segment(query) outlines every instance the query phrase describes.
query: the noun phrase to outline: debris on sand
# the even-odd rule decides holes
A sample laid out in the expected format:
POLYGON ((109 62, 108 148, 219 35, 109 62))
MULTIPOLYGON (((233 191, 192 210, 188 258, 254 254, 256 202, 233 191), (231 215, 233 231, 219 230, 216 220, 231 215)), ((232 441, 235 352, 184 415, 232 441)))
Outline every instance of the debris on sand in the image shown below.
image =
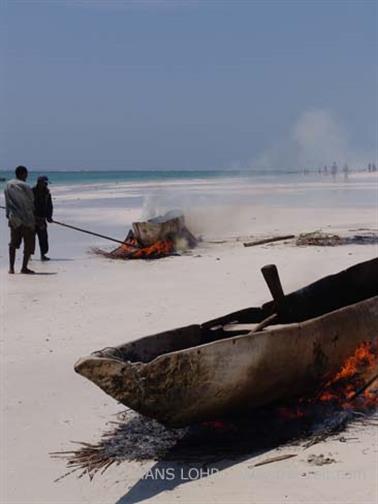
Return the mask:
POLYGON ((317 466, 321 466, 338 462, 333 458, 329 457, 325 457, 322 453, 318 455, 312 454, 308 456, 307 461, 310 465, 317 466))
POLYGON ((299 235, 296 241, 296 245, 299 246, 317 245, 320 246, 334 246, 342 244, 342 239, 339 235, 326 233, 319 231, 314 231, 316 232, 304 233, 299 235))
MULTIPOLYGON (((294 234, 277 236, 267 236, 255 239, 251 241, 243 241, 244 247, 250 247, 269 244, 275 244, 279 242, 284 243, 291 243, 291 239, 296 246, 335 246, 353 244, 357 244, 361 245, 368 244, 378 244, 378 235, 376 232, 369 230, 363 230, 358 234, 351 234, 351 232, 343 232, 342 234, 328 233, 318 230, 310 232, 302 233, 296 236, 294 234)), ((224 243, 219 241, 217 242, 210 242, 213 243, 224 243)))
POLYGON ((93 444, 81 442, 74 443, 80 447, 69 451, 51 453, 52 458, 62 458, 66 460, 68 472, 61 476, 57 481, 72 473, 79 471, 78 478, 87 474, 91 480, 97 473, 103 473, 113 464, 117 465, 126 460, 144 462, 142 461, 160 459, 182 439, 188 429, 168 429, 156 421, 142 416, 129 409, 117 415, 118 421, 107 422, 112 425, 111 430, 105 432, 97 443, 93 444))
POLYGON ((254 467, 256 467, 272 463, 289 459, 297 456, 297 454, 284 454, 286 455, 281 455, 274 457, 269 458, 254 464, 254 467))
POLYGON ((296 246, 333 246, 355 244, 363 245, 366 244, 378 244, 378 234, 374 232, 365 232, 358 234, 349 234, 342 236, 335 234, 325 233, 319 230, 313 232, 300 234, 296 240, 296 246))

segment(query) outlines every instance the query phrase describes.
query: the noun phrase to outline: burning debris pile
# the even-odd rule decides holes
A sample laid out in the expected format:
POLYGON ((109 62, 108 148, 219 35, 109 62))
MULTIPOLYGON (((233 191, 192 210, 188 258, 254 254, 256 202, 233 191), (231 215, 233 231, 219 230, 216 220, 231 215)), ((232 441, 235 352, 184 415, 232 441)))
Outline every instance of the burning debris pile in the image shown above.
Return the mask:
POLYGON ((211 461, 237 457, 245 453, 252 457, 256 453, 290 443, 308 447, 341 431, 351 422, 369 422, 378 405, 378 351, 377 344, 363 343, 356 350, 354 354, 347 359, 342 367, 316 394, 283 404, 257 409, 248 416, 208 421, 180 429, 167 428, 155 421, 128 410, 120 415, 118 422, 111 422, 116 427, 105 433, 97 444, 79 443, 80 448, 72 451, 53 453, 52 457, 65 459, 68 471, 63 477, 79 470, 79 477, 87 475, 92 479, 97 472, 102 473, 113 464, 119 464, 125 461, 157 460, 204 463, 211 461))
POLYGON ((130 230, 123 244, 111 252, 107 252, 96 248, 95 253, 109 258, 118 259, 155 259, 172 255, 184 250, 195 247, 197 240, 188 229, 185 224, 185 220, 183 215, 177 212, 171 211, 162 216, 157 217, 143 222, 136 222, 132 224, 132 230, 130 230))

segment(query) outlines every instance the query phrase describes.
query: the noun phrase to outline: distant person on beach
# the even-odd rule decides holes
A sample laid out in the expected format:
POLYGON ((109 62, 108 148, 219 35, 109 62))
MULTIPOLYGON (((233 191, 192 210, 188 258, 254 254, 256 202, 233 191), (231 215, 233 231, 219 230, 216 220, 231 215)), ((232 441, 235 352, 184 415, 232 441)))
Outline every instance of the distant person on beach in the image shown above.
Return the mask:
POLYGON ((344 178, 345 180, 348 179, 349 172, 349 170, 350 172, 349 167, 347 163, 345 163, 343 167, 344 178))
POLYGON ((49 249, 48 239, 47 224, 48 222, 52 222, 53 208, 52 200, 50 192, 48 188, 48 177, 44 176, 40 176, 37 180, 37 184, 33 187, 35 211, 36 231, 38 238, 41 256, 41 261, 47 261, 50 259, 46 255, 49 249))
POLYGON ((9 273, 14 275, 14 269, 16 254, 16 250, 20 247, 22 240, 24 243, 24 251, 21 273, 26 274, 32 274, 35 272, 28 268, 28 262, 35 249, 35 229, 34 206, 34 198, 32 189, 26 182, 28 174, 27 168, 23 166, 18 166, 15 171, 16 178, 11 180, 7 183, 4 191, 6 207, 6 215, 10 229, 9 258, 9 273))

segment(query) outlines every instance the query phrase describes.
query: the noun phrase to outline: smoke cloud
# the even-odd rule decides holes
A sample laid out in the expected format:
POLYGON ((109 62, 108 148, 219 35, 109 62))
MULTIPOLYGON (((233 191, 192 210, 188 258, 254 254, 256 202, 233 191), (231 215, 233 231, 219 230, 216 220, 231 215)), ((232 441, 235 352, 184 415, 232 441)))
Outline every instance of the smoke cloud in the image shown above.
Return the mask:
POLYGON ((302 170, 306 169, 315 170, 326 164, 330 164, 335 161, 340 165, 346 163, 356 169, 364 168, 368 162, 375 158, 373 153, 362 153, 352 149, 348 133, 342 124, 331 111, 323 109, 311 109, 303 113, 297 120, 286 138, 275 144, 257 158, 251 161, 250 168, 256 170, 302 170))
MULTIPOLYGON (((265 205, 262 221, 269 224, 270 214, 273 210, 269 207, 269 196, 272 192, 270 184, 263 184, 252 178, 249 181, 246 177, 249 171, 271 171, 275 170, 288 171, 317 170, 327 164, 329 168, 334 161, 341 169, 345 162, 354 170, 366 168, 369 161, 375 161, 374 153, 361 153, 353 149, 347 130, 334 114, 324 109, 310 109, 301 114, 289 130, 288 135, 243 168, 238 164, 233 168, 239 168, 243 177, 236 181, 228 180, 223 188, 220 182, 211 182, 218 187, 212 185, 204 186, 200 192, 190 187, 179 186, 155 190, 144 198, 143 218, 147 219, 164 213, 175 208, 180 208, 185 215, 189 229, 196 234, 218 236, 243 233, 247 229, 255 228, 257 216, 257 205, 265 205), (255 203, 253 211, 249 202, 255 203)), ((274 189, 276 196, 284 198, 297 193, 297 187, 290 185, 286 185, 283 178, 282 187, 274 189)))

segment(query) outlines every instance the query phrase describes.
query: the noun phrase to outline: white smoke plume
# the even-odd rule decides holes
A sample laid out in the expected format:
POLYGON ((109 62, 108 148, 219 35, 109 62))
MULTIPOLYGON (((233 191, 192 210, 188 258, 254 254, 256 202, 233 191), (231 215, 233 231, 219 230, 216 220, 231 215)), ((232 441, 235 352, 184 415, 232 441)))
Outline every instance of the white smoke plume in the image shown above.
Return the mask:
MULTIPOLYGON (((212 186, 203 187, 203 196, 201 200, 197 191, 193 192, 190 188, 186 191, 181 186, 162 187, 145 196, 143 218, 147 219, 177 208, 184 212, 189 229, 195 234, 214 237, 240 234, 249 229, 255 229, 256 224, 266 223, 270 230, 270 214, 274 212, 267 204, 259 215, 259 209, 247 204, 246 194, 250 201, 263 203, 262 196, 271 194, 272 190, 270 184, 260 184, 252 178, 248 180, 244 177, 249 173, 240 163, 235 163, 233 169, 239 169, 243 177, 235 182, 228 179, 226 187, 219 187, 212 191, 212 186), (245 200, 239 199, 242 193, 245 200)), ((347 130, 332 112, 324 109, 311 109, 301 114, 284 139, 274 145, 260 156, 248 164, 249 171, 292 171, 317 170, 327 164, 329 169, 335 161, 341 170, 346 162, 351 170, 366 169, 368 162, 374 161, 375 157, 373 153, 361 153, 353 149, 347 130)), ((289 197, 290 191, 297 191, 292 184, 286 186, 283 178, 282 187, 273 189, 277 193, 284 193, 289 197)))
POLYGON ((252 160, 249 165, 252 170, 302 170, 306 169, 313 170, 323 167, 323 165, 335 162, 340 166, 347 162, 352 168, 357 169, 365 168, 368 162, 375 158, 373 153, 361 153, 354 150, 351 146, 350 138, 345 128, 332 112, 324 109, 311 109, 302 114, 291 129, 287 137, 280 142, 275 144, 256 159, 252 160))

